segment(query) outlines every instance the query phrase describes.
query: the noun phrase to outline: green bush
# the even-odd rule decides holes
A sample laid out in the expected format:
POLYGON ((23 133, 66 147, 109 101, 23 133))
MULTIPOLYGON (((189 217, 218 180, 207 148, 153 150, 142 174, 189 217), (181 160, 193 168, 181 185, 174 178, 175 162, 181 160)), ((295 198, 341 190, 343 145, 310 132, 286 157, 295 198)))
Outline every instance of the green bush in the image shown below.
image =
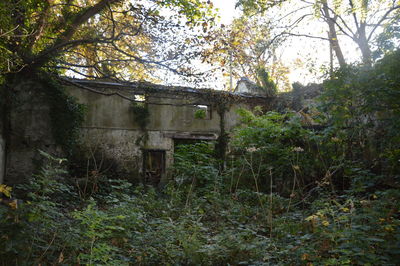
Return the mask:
POLYGON ((400 214, 399 170, 398 91, 400 82, 396 70, 398 53, 392 53, 369 69, 353 67, 338 71, 333 79, 325 83, 325 90, 320 101, 319 116, 314 118, 323 129, 317 131, 303 126, 300 116, 294 113, 282 114, 271 112, 257 116, 241 109, 242 126, 235 130, 225 172, 221 172, 212 143, 200 143, 177 147, 176 151, 173 178, 163 191, 141 185, 135 187, 126 181, 109 179, 105 176, 98 189, 86 197, 78 196, 79 189, 70 174, 64 170, 63 161, 46 154, 47 163, 41 172, 20 188, 24 193, 23 202, 14 199, 11 188, 0 184, 1 201, 0 208, 0 249, 1 265, 47 265, 54 264, 77 265, 273 265, 400 265, 400 214))

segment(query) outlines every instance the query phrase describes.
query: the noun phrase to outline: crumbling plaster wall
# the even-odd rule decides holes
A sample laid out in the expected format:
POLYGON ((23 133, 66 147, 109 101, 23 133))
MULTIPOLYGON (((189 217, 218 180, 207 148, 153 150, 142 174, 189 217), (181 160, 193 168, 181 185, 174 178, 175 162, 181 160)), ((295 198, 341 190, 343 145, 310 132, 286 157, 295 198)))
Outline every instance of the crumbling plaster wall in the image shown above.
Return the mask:
MULTIPOLYGON (((166 166, 167 170, 173 162, 174 144, 174 139, 203 139, 216 140, 221 130, 220 125, 220 117, 213 103, 205 100, 194 90, 183 92, 170 91, 169 89, 147 92, 143 90, 135 90, 120 85, 109 88, 98 85, 96 89, 104 92, 121 93, 124 97, 116 95, 108 96, 73 86, 68 87, 67 91, 81 103, 86 104, 87 108, 85 119, 81 132, 82 146, 92 151, 101 150, 103 154, 115 160, 123 171, 135 177, 140 177, 143 164, 143 150, 160 150, 165 151, 166 166), (131 98, 146 93, 150 117, 145 129, 141 129, 132 110, 132 101, 123 97, 131 98), (193 114, 194 105, 207 105, 211 107, 211 119, 196 119, 193 114)), ((38 81, 27 79, 19 81, 12 87, 13 101, 9 114, 8 133, 6 138, 3 125, 4 121, 0 120, 0 181, 10 185, 26 182, 40 166, 43 159, 38 150, 42 150, 56 156, 63 156, 61 149, 56 144, 53 134, 51 124, 50 107, 42 86, 38 81), (7 139, 7 154, 5 140, 7 139)), ((234 110, 240 107, 249 108, 248 103, 239 103, 231 106, 225 114, 225 130, 229 132, 238 123, 238 116, 234 110)))
POLYGON ((62 151, 56 144, 52 133, 50 113, 50 107, 45 97, 41 84, 34 80, 27 79, 21 81, 12 88, 13 100, 10 111, 9 130, 10 134, 7 139, 7 148, 4 183, 12 185, 23 183, 27 181, 40 167, 44 159, 38 151, 41 150, 50 154, 62 156, 62 151))
MULTIPOLYGON (((195 119, 193 115, 189 110, 188 103, 208 104, 203 101, 197 100, 195 96, 186 96, 183 100, 180 95, 174 96, 173 94, 157 93, 151 93, 147 98, 150 113, 149 122, 146 127, 147 132, 157 130, 179 132, 183 131, 198 132, 219 132, 219 117, 215 109, 212 110, 212 120, 202 119, 195 119)), ((140 130, 139 125, 135 121, 135 116, 131 109, 132 102, 117 95, 107 96, 99 94, 76 87, 68 87, 69 93, 77 98, 79 102, 87 106, 85 121, 83 125, 84 128, 102 128, 113 129, 140 130)), ((140 95, 131 91, 121 88, 120 93, 133 99, 135 95, 140 95)))
MULTIPOLYGON (((149 121, 145 130, 141 129, 132 110, 132 101, 116 95, 107 96, 77 87, 72 86, 68 88, 69 93, 77 98, 79 102, 86 105, 86 115, 82 130, 82 145, 95 150, 102 150, 110 157, 116 160, 126 172, 135 173, 140 177, 143 163, 143 150, 161 150, 165 151, 167 169, 173 164, 174 139, 190 138, 195 139, 217 139, 220 132, 220 117, 213 103, 205 100, 197 93, 175 93, 171 91, 162 91, 147 93, 146 97, 149 113, 149 121), (211 107, 210 119, 198 119, 194 117, 194 105, 206 105, 211 107)), ((251 108, 245 103, 238 103, 230 106, 229 110, 225 113, 225 129, 228 133, 239 121, 236 109, 241 108, 251 108)), ((133 99, 141 92, 121 87, 117 88, 106 88, 98 87, 97 90, 111 94, 117 89, 119 93, 128 98, 133 99)))
MULTIPOLYGON (((143 160, 143 149, 156 150, 164 150, 166 153, 166 167, 170 167, 173 159, 173 142, 172 138, 164 138, 162 132, 156 131, 151 131, 146 134, 139 130, 110 128, 90 128, 86 127, 81 130, 82 135, 81 139, 82 143, 81 145, 86 151, 101 153, 104 158, 118 163, 117 167, 119 172, 129 174, 124 178, 131 179, 141 179, 143 160), (145 148, 137 142, 145 137, 148 139, 145 148)), ((105 165, 106 169, 109 165, 105 165)))

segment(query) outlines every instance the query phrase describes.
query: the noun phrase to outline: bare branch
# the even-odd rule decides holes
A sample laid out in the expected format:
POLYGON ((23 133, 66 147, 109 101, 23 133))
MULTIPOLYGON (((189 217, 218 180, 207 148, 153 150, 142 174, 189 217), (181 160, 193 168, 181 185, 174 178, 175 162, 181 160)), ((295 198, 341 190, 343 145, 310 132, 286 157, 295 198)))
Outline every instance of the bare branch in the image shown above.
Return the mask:
POLYGON ((390 14, 391 13, 395 10, 399 8, 400 8, 400 5, 396 5, 398 6, 395 6, 389 9, 376 24, 371 31, 367 39, 369 42, 370 40, 371 39, 373 34, 378 27, 382 25, 383 22, 387 19, 390 14))
POLYGON ((3 33, 2 34, 2 29, 0 29, 0 37, 6 36, 7 35, 14 31, 16 31, 18 29, 19 25, 16 26, 16 27, 10 30, 3 33))
POLYGON ((328 6, 327 5, 328 10, 334 15, 335 19, 334 21, 336 25, 342 33, 351 38, 354 38, 349 35, 355 36, 355 34, 351 28, 350 28, 346 22, 342 17, 342 16, 336 13, 335 10, 328 6), (346 33, 343 28, 337 21, 337 19, 339 19, 343 25, 349 32, 350 33, 346 33))
POLYGON ((357 16, 354 10, 354 4, 352 0, 349 0, 350 7, 352 8, 352 13, 355 23, 357 29, 359 29, 360 26, 358 22, 357 16))
POLYGON ((343 27, 337 22, 337 18, 340 18, 342 22, 347 28, 347 25, 341 17, 342 16, 338 16, 334 15, 337 17, 333 18, 327 18, 329 19, 338 27, 339 31, 345 35, 346 36, 350 38, 354 41, 356 42, 357 41, 357 37, 356 34, 353 33, 353 31, 351 31, 351 34, 345 31, 343 27))
POLYGON ((287 35, 291 36, 304 37, 315 39, 326 40, 324 41, 329 41, 329 39, 324 37, 316 36, 314 36, 306 34, 298 34, 286 32, 285 32, 281 34, 283 35, 287 35))

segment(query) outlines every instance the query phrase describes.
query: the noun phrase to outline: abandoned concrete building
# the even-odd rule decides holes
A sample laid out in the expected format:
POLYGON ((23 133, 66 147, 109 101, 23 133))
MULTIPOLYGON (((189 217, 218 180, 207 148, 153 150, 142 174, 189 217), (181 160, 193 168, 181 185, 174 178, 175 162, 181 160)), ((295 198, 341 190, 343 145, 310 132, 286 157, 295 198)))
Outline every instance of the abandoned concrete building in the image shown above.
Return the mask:
MULTIPOLYGON (((274 99, 258 94, 241 86, 239 92, 230 92, 182 87, 171 87, 140 82, 123 84, 103 81, 77 80, 67 79, 65 83, 68 93, 76 98, 78 102, 86 105, 85 118, 81 130, 80 146, 91 154, 99 153, 106 158, 111 158, 116 163, 119 170, 134 178, 142 178, 142 181, 158 184, 167 178, 169 169, 173 162, 174 147, 179 144, 203 140, 210 141, 217 140, 221 134, 228 134, 239 122, 239 118, 236 112, 238 108, 252 109, 256 106, 261 106, 266 110, 271 110, 274 99)), ((28 160, 33 161, 38 148, 50 151, 58 151, 48 129, 44 129, 48 119, 49 109, 40 102, 40 96, 17 107, 23 110, 12 121, 14 130, 10 133, 19 135, 19 142, 14 144, 12 135, 5 151, 5 139, 0 138, 0 183, 5 177, 5 182, 12 184, 20 181, 23 176, 30 172, 34 171, 34 164, 20 161, 28 160), (22 123, 25 129, 20 129, 22 123), (21 135, 23 140, 21 145, 21 135)))

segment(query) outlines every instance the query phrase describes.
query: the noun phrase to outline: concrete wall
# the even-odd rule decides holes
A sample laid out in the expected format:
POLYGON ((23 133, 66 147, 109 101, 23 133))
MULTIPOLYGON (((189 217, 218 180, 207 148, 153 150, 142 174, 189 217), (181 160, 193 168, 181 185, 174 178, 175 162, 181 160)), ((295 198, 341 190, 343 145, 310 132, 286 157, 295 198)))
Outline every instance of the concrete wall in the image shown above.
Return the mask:
MULTIPOLYGON (((210 99, 206 101, 201 92, 193 90, 175 90, 171 88, 161 88, 148 92, 141 89, 127 88, 122 86, 94 83, 85 85, 112 96, 103 95, 81 88, 73 86, 68 87, 69 93, 77 98, 79 102, 85 104, 87 108, 86 116, 82 131, 82 145, 85 149, 101 151, 108 157, 115 159, 124 172, 133 173, 137 175, 142 175, 143 157, 143 150, 161 150, 165 151, 167 169, 173 164, 174 140, 179 139, 201 139, 216 140, 220 132, 220 117, 217 111, 217 105, 210 99), (129 100, 145 93, 150 115, 145 131, 141 129, 137 122, 131 107, 133 102, 129 100), (199 119, 194 116, 196 105, 206 105, 212 110, 208 119, 199 119), (115 91, 124 96, 115 95, 115 91)), ((256 105, 264 105, 268 103, 268 99, 260 97, 232 104, 230 108, 225 114, 225 129, 229 132, 238 122, 238 116, 235 109, 242 108, 250 108, 256 105)))
POLYGON ((38 171, 44 158, 40 155, 39 150, 44 151, 56 156, 62 156, 60 148, 58 148, 52 135, 50 113, 50 108, 45 99, 44 94, 40 84, 34 81, 28 80, 22 81, 13 88, 14 98, 10 114, 10 132, 6 162, 6 175, 3 180, 6 184, 11 185, 23 183, 30 179, 33 173, 38 171))
MULTIPOLYGON (((80 81, 79 86, 68 86, 67 91, 81 103, 86 104, 87 110, 81 132, 81 146, 88 157, 99 154, 101 163, 105 157, 117 163, 116 173, 128 174, 127 179, 143 177, 144 154, 162 152, 165 159, 165 168, 169 169, 173 162, 174 146, 175 140, 187 139, 204 140, 216 140, 220 132, 220 117, 217 111, 218 106, 209 95, 205 98, 206 92, 187 88, 175 88, 150 85, 150 89, 146 86, 137 86, 85 81, 80 81), (146 95, 150 117, 145 129, 141 128, 132 109, 132 100, 141 95, 146 95), (195 118, 194 113, 198 105, 206 105, 211 109, 208 119, 201 119, 195 118), (102 92, 101 94, 90 91, 91 89, 102 92)), ((0 120, 0 181, 10 185, 26 182, 40 167, 43 158, 39 153, 39 149, 55 156, 63 157, 62 150, 56 145, 52 132, 51 125, 50 108, 45 96, 46 89, 38 81, 26 79, 19 81, 13 88, 13 95, 14 99, 9 113, 10 117, 9 134, 7 138, 7 154, 5 154, 5 141, 3 127, 0 120), (5 171, 7 176, 2 176, 5 171)), ((268 105, 270 99, 259 97, 240 96, 236 95, 237 101, 225 114, 225 129, 229 132, 238 122, 238 117, 235 110, 241 107, 251 108, 257 105, 268 105)), ((162 178, 168 177, 166 172, 162 178)))
MULTIPOLYGON (((150 114, 149 123, 146 127, 147 130, 177 131, 204 132, 219 132, 219 117, 215 109, 212 109, 211 120, 196 119, 193 114, 194 106, 189 106, 191 102, 195 103, 210 104, 200 100, 193 96, 187 96, 183 99, 169 94, 153 93, 147 96, 150 114)), ((75 87, 69 87, 69 92, 78 99, 79 103, 84 103, 87 107, 86 118, 83 126, 86 128, 102 128, 115 129, 140 130, 139 126, 135 121, 135 115, 131 108, 132 102, 117 95, 109 96, 98 94, 75 87)), ((132 98, 136 95, 140 95, 121 89, 120 93, 132 98)))
MULTIPOLYGON (((192 94, 189 92, 177 94, 172 90, 165 89, 165 92, 155 92, 147 93, 147 101, 150 114, 149 121, 146 127, 147 131, 179 132, 204 133, 220 133, 220 118, 215 104, 212 100, 204 100, 200 94, 192 94), (211 119, 199 119, 194 117, 195 105, 208 105, 211 109, 211 119)), ((86 115, 83 127, 89 129, 141 130, 137 122, 131 107, 133 103, 129 99, 134 99, 135 96, 142 95, 144 91, 124 88, 93 88, 106 93, 112 93, 116 91, 128 99, 119 96, 115 95, 107 96, 90 91, 78 87, 68 86, 68 92, 80 102, 86 105, 86 115)), ((229 132, 238 122, 238 116, 235 111, 239 108, 251 108, 257 105, 267 105, 270 101, 268 98, 254 97, 254 99, 240 101, 230 106, 229 111, 225 113, 226 119, 226 128, 229 132)))

